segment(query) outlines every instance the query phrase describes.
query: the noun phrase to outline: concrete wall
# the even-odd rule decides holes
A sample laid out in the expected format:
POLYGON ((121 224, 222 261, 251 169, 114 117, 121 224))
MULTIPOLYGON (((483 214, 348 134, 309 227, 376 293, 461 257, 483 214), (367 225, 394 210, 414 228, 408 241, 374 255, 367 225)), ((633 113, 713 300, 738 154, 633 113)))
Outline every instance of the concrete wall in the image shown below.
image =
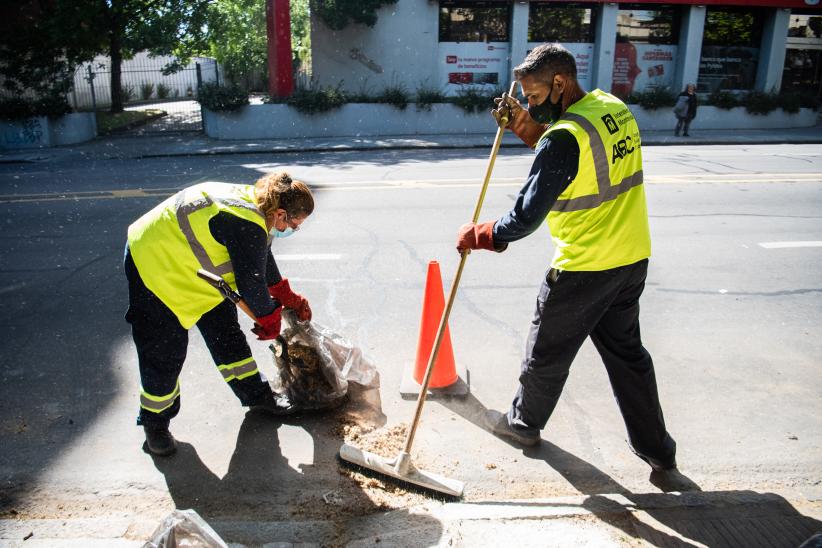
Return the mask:
MULTIPOLYGON (((413 104, 401 111, 390 105, 372 104, 348 104, 323 114, 305 115, 286 105, 280 104, 248 105, 234 112, 220 112, 202 111, 207 136, 218 139, 248 139, 369 136, 492 134, 497 128, 487 112, 469 114, 453 104, 433 104, 430 110, 418 110, 413 104)), ((816 123, 816 112, 804 108, 797 114, 788 114, 780 109, 762 117, 749 115, 740 107, 727 111, 712 107, 699 107, 697 119, 692 124, 693 129, 735 129, 813 127, 816 123)), ((647 111, 633 104, 630 108, 635 115, 641 130, 672 130, 677 121, 669 108, 647 111)))
MULTIPOLYGON (((690 125, 692 131, 706 130, 751 129, 772 129, 810 127, 815 127, 817 120, 817 113, 810 109, 801 109, 797 114, 790 114, 780 109, 773 111, 766 115, 752 115, 747 113, 744 107, 736 107, 730 110, 726 110, 711 106, 699 106, 697 112, 697 116, 690 125)), ((636 105, 631 105, 631 110, 635 115, 640 130, 673 130, 676 124, 676 119, 670 108, 666 108, 649 111, 640 108, 636 105)))
POLYGON ((80 143, 93 139, 97 134, 96 119, 94 113, 85 112, 83 113, 72 113, 54 119, 46 117, 36 117, 14 122, 0 121, 0 149, 9 150, 58 146, 80 143))
POLYGON ((403 84, 409 93, 413 93, 426 80, 429 86, 437 87, 438 15, 438 2, 423 0, 400 0, 396 4, 385 6, 378 11, 378 21, 373 28, 358 24, 348 26, 340 31, 332 31, 316 17, 311 17, 312 45, 312 71, 314 80, 322 86, 337 86, 341 81, 343 89, 354 93, 363 91, 373 94, 392 84, 403 84))
POLYGON ((286 105, 279 104, 249 105, 233 112, 213 112, 203 109, 204 132, 210 137, 220 139, 291 138, 354 136, 399 136, 403 135, 493 133, 497 127, 488 112, 468 114, 461 108, 451 104, 433 104, 430 110, 419 110, 412 104, 403 110, 384 104, 347 104, 338 109, 313 115, 305 115, 286 105))

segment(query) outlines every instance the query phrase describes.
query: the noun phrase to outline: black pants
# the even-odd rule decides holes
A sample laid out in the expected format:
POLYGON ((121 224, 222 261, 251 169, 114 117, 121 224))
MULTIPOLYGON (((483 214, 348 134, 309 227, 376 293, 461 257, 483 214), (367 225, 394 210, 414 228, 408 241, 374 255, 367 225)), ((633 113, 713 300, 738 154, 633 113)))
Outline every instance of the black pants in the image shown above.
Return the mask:
POLYGON ((643 291, 649 262, 643 260, 634 264, 600 272, 549 271, 541 287, 526 345, 526 355, 521 367, 520 385, 509 413, 510 423, 519 428, 537 431, 544 428, 556 405, 568 376, 571 364, 585 339, 590 336, 604 363, 620 410, 626 425, 631 445, 644 455, 663 460, 673 456, 676 445, 667 432, 658 396, 652 358, 641 342, 639 319, 639 298, 643 291))
MULTIPOLYGON (((178 379, 187 353, 188 333, 171 310, 145 286, 127 249, 124 264, 129 287, 129 307, 125 317, 132 327, 132 334, 137 349, 142 391, 153 396, 166 396, 174 393, 178 385, 178 379)), ((243 367, 256 369, 246 338, 239 325, 235 305, 226 300, 202 316, 197 325, 217 366, 224 366, 252 359, 243 367)), ((233 378, 227 382, 243 405, 252 405, 258 402, 270 388, 257 372, 242 379, 233 378)), ((152 411, 145 406, 141 396, 141 404, 137 424, 167 426, 170 420, 178 414, 180 407, 180 396, 175 397, 165 409, 152 411)))
POLYGON ((688 117, 677 117, 677 123, 675 129, 675 135, 679 135, 681 129, 683 134, 684 135, 688 135, 689 127, 692 119, 688 117))

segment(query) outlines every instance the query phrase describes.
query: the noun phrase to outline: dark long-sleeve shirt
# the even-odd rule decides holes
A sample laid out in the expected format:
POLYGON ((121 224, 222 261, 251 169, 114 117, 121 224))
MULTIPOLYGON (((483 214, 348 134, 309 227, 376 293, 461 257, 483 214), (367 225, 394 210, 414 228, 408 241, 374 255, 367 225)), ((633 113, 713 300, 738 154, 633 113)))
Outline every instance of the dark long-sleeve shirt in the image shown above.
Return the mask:
POLYGON ((216 240, 227 248, 232 265, 239 293, 257 317, 269 315, 281 304, 270 297, 267 288, 279 282, 282 278, 269 246, 267 233, 259 225, 227 212, 220 212, 209 221, 209 229, 216 240))
POLYGON ((512 209, 497 221, 493 229, 494 242, 499 251, 505 249, 508 243, 516 241, 525 237, 537 230, 560 195, 577 175, 580 150, 575 138, 567 130, 555 130, 538 145, 529 175, 518 196, 512 209))

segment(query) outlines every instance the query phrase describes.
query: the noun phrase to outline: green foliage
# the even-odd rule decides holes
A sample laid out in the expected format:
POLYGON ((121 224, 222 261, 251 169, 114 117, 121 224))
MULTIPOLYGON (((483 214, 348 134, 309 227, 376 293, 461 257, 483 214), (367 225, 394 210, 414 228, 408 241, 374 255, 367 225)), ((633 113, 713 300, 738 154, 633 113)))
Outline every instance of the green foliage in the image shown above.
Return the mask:
POLYGON ((203 107, 212 111, 233 111, 249 104, 249 94, 245 89, 237 85, 231 85, 225 86, 212 83, 202 84, 199 90, 198 100, 203 107))
POLYGON ((725 90, 715 89, 709 96, 707 100, 708 104, 724 110, 729 110, 740 105, 738 97, 733 93, 725 90))
POLYGON ((12 121, 25 119, 33 116, 33 105, 31 101, 18 97, 13 98, 4 98, 0 99, 0 119, 12 121))
POLYGON ((732 45, 747 47, 759 47, 759 39, 761 35, 761 28, 754 13, 717 8, 707 10, 704 30, 703 45, 718 45, 723 46, 732 45))
POLYGON ((14 121, 39 116, 58 117, 71 112, 71 108, 64 96, 56 95, 47 95, 37 99, 33 99, 18 97, 6 99, 0 99, 0 119, 14 121))
POLYGON ((169 97, 171 91, 169 87, 163 83, 158 83, 156 89, 158 99, 164 99, 169 97))
POLYGON ((267 35, 265 1, 261 0, 215 0, 209 7, 209 18, 208 31, 209 53, 224 67, 227 79, 234 82, 240 83, 249 88, 259 88, 267 79, 267 35))
POLYGON ((819 96, 815 92, 811 91, 804 91, 799 93, 800 105, 801 108, 805 108, 818 109, 820 104, 819 96))
POLYGON ((120 95, 122 103, 125 104, 131 102, 135 97, 135 91, 133 86, 129 85, 121 85, 121 91, 120 95))
POLYGON ((299 68, 306 72, 310 71, 311 61, 311 46, 310 17, 309 0, 290 0, 291 32, 291 37, 292 53, 295 61, 299 68))
POLYGON ((65 97, 65 96, 57 94, 50 94, 37 99, 33 104, 33 111, 35 115, 53 117, 58 117, 72 112, 72 109, 65 97))
POLYGON ((392 83, 391 85, 387 86, 374 98, 373 102, 390 104, 403 111, 407 106, 410 100, 410 96, 404 85, 400 83, 392 83))
POLYGON ((361 23, 373 28, 378 18, 376 12, 384 5, 394 4, 398 0, 310 0, 310 11, 317 14, 324 23, 332 30, 341 30, 351 23, 361 23))
POLYGON ((501 88, 497 88, 491 91, 486 91, 485 88, 479 87, 466 86, 458 90, 457 95, 452 98, 452 102, 464 110, 468 113, 474 113, 481 112, 485 110, 492 110, 495 106, 493 100, 496 97, 500 97, 505 90, 501 88))
POLYGON ((26 2, 19 18, 14 25, 7 25, 0 37, 0 68, 6 88, 13 91, 30 89, 42 95, 69 92, 73 83, 74 68, 81 62, 90 61, 97 54, 111 55, 112 112, 123 110, 120 70, 122 60, 130 58, 137 52, 146 50, 154 54, 170 54, 179 56, 179 65, 184 65, 193 54, 202 51, 202 38, 207 27, 205 16, 209 0, 50 0, 46 2, 26 2))
POLYGON ((747 112, 756 115, 765 115, 779 107, 778 106, 778 99, 776 94, 756 91, 750 91, 743 99, 743 103, 747 112))
POLYGON ((676 105, 677 95, 668 88, 653 88, 643 92, 637 92, 628 97, 627 103, 638 104, 645 110, 655 110, 660 108, 671 107, 676 105))
POLYGON ((797 93, 786 93, 778 96, 778 102, 781 109, 788 113, 798 113, 801 107, 801 96, 797 93))
POLYGON ((337 87, 333 88, 329 87, 313 89, 311 86, 299 86, 291 96, 286 101, 287 104, 293 107, 302 113, 311 115, 338 108, 347 102, 347 98, 345 94, 341 89, 341 83, 337 87))
POLYGON ((444 103, 447 99, 444 93, 441 89, 433 87, 424 82, 418 87, 416 91, 417 109, 431 111, 431 105, 435 103, 444 103))
POLYGON ((142 100, 147 100, 153 95, 154 91, 154 83, 147 83, 145 82, 140 85, 140 96, 142 100))

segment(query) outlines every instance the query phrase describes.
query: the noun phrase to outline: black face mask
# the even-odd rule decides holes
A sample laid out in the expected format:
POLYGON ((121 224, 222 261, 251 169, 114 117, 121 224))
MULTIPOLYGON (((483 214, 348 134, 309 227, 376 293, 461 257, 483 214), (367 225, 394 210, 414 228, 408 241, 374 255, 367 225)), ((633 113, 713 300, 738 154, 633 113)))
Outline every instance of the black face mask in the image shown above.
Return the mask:
POLYGON ((550 97, 553 86, 545 100, 539 105, 530 106, 528 110, 529 114, 534 121, 541 124, 552 124, 559 120, 562 113, 562 101, 564 93, 560 95, 560 97, 557 103, 552 103, 550 97))

